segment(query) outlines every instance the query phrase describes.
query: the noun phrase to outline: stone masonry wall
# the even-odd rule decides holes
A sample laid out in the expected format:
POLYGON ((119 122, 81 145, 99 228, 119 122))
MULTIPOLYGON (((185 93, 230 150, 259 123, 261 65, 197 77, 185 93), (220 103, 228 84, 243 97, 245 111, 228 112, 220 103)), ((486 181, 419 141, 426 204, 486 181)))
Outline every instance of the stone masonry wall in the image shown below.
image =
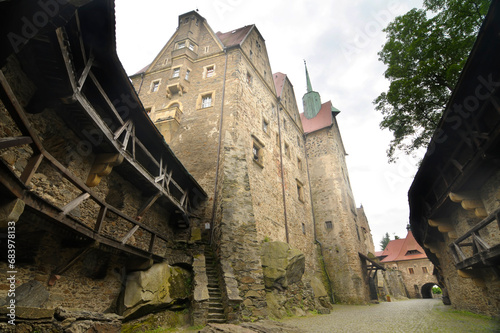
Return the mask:
POLYGON ((437 277, 433 275, 434 265, 427 259, 419 259, 415 260, 398 261, 392 265, 396 265, 397 269, 400 271, 410 298, 422 298, 422 287, 424 284, 431 283, 438 284, 437 277), (410 270, 410 267, 413 271, 413 274, 410 270))
POLYGON ((323 246, 323 252, 326 268, 332 281, 336 301, 351 303, 361 303, 369 301, 369 289, 362 267, 358 252, 366 253, 366 247, 358 231, 356 209, 349 183, 343 148, 336 121, 332 127, 320 130, 307 135, 307 143, 308 164, 310 176, 317 235, 323 246))
MULTIPOLYGON (((436 254, 444 281, 448 290, 450 300, 453 307, 459 309, 499 317, 500 315, 500 281, 491 268, 475 268, 471 270, 467 270, 463 274, 458 272, 455 266, 454 261, 449 250, 449 244, 455 240, 455 238, 450 238, 448 233, 443 234, 444 242, 429 244, 432 252, 436 254)), ((479 194, 487 211, 488 215, 500 207, 500 197, 499 193, 500 185, 500 172, 491 176, 479 190, 479 194)), ((480 222, 481 218, 476 217, 473 211, 468 211, 463 209, 460 204, 456 204, 456 209, 450 217, 454 224, 454 231, 459 238, 476 224, 480 222)), ((495 221, 492 226, 478 233, 490 244, 499 244, 498 228, 495 221)))

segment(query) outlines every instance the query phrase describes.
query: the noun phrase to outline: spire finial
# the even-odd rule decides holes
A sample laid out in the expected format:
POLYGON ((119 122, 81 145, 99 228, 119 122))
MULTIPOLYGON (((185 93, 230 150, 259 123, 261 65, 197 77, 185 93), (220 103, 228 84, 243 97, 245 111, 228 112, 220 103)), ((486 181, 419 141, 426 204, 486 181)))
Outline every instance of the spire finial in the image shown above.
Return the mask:
POLYGON ((309 92, 313 91, 312 88, 312 84, 311 84, 307 68, 306 60, 304 58, 304 62, 306 74, 307 88, 307 92, 309 92))

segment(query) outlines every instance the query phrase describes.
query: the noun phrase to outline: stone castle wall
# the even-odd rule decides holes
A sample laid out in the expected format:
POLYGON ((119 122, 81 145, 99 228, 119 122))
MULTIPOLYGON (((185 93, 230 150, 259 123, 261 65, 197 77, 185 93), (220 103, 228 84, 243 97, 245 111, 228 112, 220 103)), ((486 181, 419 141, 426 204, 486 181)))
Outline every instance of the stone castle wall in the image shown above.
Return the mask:
MULTIPOLYGON (((441 271, 441 276, 444 276, 444 283, 447 287, 449 296, 452 306, 458 309, 500 317, 500 283, 492 268, 475 268, 461 272, 457 270, 449 249, 449 245, 457 238, 450 238, 450 233, 443 233, 444 242, 438 242, 426 245, 437 257, 441 271), (473 299, 470 295, 474 295, 473 299)), ((500 207, 500 197, 499 193, 500 183, 500 172, 491 176, 479 190, 479 194, 488 215, 500 207)), ((453 221, 454 233, 459 237, 464 234, 482 220, 474 214, 474 211, 465 210, 457 202, 456 207, 449 220, 453 221)), ((499 240, 498 227, 495 221, 488 228, 479 232, 480 236, 489 244, 498 244, 499 240)))
POLYGON ((437 277, 433 275, 434 265, 427 259, 418 259, 414 260, 399 261, 389 264, 390 268, 396 269, 400 271, 402 277, 410 298, 422 298, 422 286, 429 283, 438 284, 437 277))
POLYGON ((345 158, 345 153, 336 123, 331 127, 307 134, 307 147, 308 161, 315 215, 317 236, 323 246, 323 255, 325 259, 325 266, 334 286, 336 301, 358 303, 368 301, 368 287, 362 267, 358 252, 366 253, 368 252, 357 224, 357 213, 349 183, 345 158))

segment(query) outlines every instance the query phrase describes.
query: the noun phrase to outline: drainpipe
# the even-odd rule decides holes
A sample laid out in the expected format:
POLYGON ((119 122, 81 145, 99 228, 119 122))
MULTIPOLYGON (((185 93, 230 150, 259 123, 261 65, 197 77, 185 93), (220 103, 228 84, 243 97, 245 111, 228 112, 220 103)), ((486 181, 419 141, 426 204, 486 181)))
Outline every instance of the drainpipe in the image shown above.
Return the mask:
POLYGON ((145 74, 143 73, 145 72, 141 73, 141 80, 137 94, 138 95, 139 95, 143 84, 145 74))
POLYGON ((283 160, 281 132, 280 117, 280 107, 279 105, 281 101, 281 97, 278 96, 278 102, 276 108, 277 108, 278 128, 279 137, 280 153, 281 176, 282 182, 282 189, 283 199, 285 227, 286 238, 286 242, 289 243, 289 233, 287 219, 286 199, 285 192, 285 186, 284 171, 283 160))
POLYGON ((228 57, 227 48, 224 48, 225 58, 224 77, 223 82, 221 107, 220 114, 219 133, 218 144, 217 159, 215 180, 213 204, 211 220, 211 230, 210 235, 209 244, 212 244, 214 231, 214 223, 216 211, 217 197, 217 190, 219 174, 220 159, 221 151, 222 132, 223 118, 223 112, 225 96, 225 89, 226 81, 227 67, 228 57))
POLYGON ((335 303, 334 294, 330 276, 326 267, 324 257, 323 246, 321 242, 317 239, 317 235, 316 226, 317 228, 314 212, 314 206, 312 194, 310 175, 309 170, 308 163, 308 159, 306 145, 306 136, 304 132, 303 136, 304 140, 304 149, 306 161, 306 167, 309 186, 310 199, 312 211, 313 224, 314 238, 315 242, 319 244, 320 248, 320 251, 323 263, 325 273, 327 278, 327 282, 330 290, 330 299, 332 303, 335 303))

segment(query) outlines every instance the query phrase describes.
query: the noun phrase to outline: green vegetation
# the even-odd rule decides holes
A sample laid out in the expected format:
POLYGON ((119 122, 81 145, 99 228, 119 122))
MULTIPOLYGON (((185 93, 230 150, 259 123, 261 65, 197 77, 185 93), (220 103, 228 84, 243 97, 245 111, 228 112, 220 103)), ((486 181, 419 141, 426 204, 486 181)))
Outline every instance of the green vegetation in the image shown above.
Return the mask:
POLYGON ((390 241, 390 237, 388 233, 386 231, 386 233, 382 239, 380 243, 380 244, 382 251, 385 250, 385 249, 387 245, 390 241))
POLYGON ((432 293, 435 294, 442 294, 442 291, 440 287, 436 286, 435 285, 432 289, 432 293))
POLYGON ((382 112, 383 118, 380 127, 391 131, 394 135, 386 154, 391 162, 396 160, 395 151, 401 151, 409 154, 418 149, 427 146, 438 124, 448 100, 475 41, 478 32, 490 5, 491 0, 424 0, 422 9, 413 9, 401 16, 396 17, 384 30, 387 34, 387 40, 379 54, 379 58, 387 67, 384 75, 390 82, 389 90, 380 94, 375 100, 376 110, 382 112))

